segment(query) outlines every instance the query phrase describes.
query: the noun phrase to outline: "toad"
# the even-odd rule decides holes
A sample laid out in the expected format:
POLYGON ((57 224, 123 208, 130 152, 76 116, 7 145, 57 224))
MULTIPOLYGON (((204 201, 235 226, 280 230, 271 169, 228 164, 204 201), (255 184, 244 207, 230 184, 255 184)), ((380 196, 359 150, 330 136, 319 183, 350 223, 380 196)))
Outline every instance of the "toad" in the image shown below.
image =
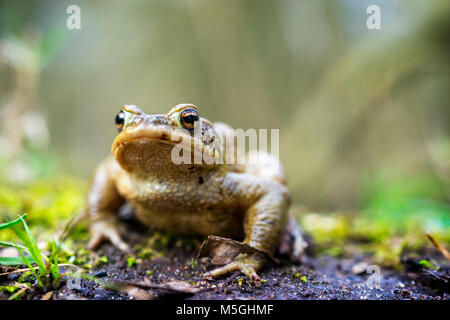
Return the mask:
MULTIPOLYGON (((199 116, 198 108, 191 104, 178 104, 166 114, 146 114, 136 106, 124 105, 114 121, 119 132, 112 145, 112 155, 103 161, 95 171, 87 198, 87 210, 90 220, 91 238, 88 247, 93 250, 104 240, 108 240, 119 249, 127 252, 128 246, 118 232, 118 210, 126 203, 132 207, 138 220, 150 227, 191 236, 207 236, 211 235, 236 239, 250 249, 238 254, 226 264, 206 273, 206 277, 214 277, 237 271, 242 272, 255 282, 260 281, 257 273, 276 251, 287 225, 290 197, 282 167, 276 158, 266 155, 261 163, 236 165, 221 161, 198 161, 193 163, 174 161, 174 149, 182 140, 187 151, 199 152, 207 158, 216 160, 225 157, 225 153, 218 141, 224 141, 230 127, 222 123, 213 123, 199 116)), ((292 249, 297 257, 305 247, 299 232, 290 232, 295 244, 292 249)))

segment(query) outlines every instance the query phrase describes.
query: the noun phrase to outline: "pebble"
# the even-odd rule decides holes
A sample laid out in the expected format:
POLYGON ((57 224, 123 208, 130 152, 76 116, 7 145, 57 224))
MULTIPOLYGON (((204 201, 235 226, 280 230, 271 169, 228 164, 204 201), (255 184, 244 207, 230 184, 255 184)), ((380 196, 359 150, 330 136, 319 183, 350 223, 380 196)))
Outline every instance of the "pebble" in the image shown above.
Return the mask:
POLYGON ((352 273, 358 275, 366 272, 368 265, 366 262, 361 262, 354 265, 353 265, 352 269, 352 273))
POLYGON ((107 276, 107 272, 103 270, 101 270, 97 272, 92 275, 97 278, 105 277, 107 276))
POLYGON ((410 297, 412 293, 408 290, 406 289, 402 289, 404 290, 401 290, 400 294, 403 296, 409 297, 409 295, 410 297))

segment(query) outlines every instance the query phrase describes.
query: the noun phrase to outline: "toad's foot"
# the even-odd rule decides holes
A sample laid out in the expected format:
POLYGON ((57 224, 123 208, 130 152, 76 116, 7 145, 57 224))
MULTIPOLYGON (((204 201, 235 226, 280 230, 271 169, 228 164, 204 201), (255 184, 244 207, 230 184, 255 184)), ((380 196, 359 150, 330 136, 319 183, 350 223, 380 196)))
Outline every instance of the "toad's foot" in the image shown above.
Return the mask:
POLYGON ((257 253, 250 254, 246 253, 241 253, 231 262, 221 267, 208 272, 204 274, 204 277, 214 277, 224 275, 231 272, 239 271, 246 275, 255 286, 258 287, 261 285, 261 281, 260 277, 256 273, 260 268, 266 264, 267 258, 263 255, 265 254, 257 253))
POLYGON ((92 223, 90 228, 91 234, 91 238, 89 242, 88 247, 91 251, 95 249, 105 240, 109 240, 116 247, 120 250, 126 252, 130 250, 128 245, 122 240, 119 234, 117 226, 117 222, 113 219, 109 219, 107 220, 102 220, 96 221, 92 223))

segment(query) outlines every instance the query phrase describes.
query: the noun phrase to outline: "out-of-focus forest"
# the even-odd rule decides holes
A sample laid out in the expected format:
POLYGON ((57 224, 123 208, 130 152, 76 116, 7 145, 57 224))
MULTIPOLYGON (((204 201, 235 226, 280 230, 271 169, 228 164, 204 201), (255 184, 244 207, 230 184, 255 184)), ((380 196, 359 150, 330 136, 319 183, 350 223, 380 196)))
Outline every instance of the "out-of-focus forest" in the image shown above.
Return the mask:
MULTIPOLYGON (((116 132, 113 119, 122 104, 136 104, 149 113, 163 113, 182 101, 199 105, 201 115, 213 121, 226 122, 236 128, 280 128, 280 155, 288 176, 288 182, 297 210, 322 211, 363 211, 380 218, 386 226, 411 217, 426 229, 442 233, 449 238, 450 212, 450 2, 446 0, 370 1, 357 0, 319 1, 282 0, 170 1, 28 1, 7 0, 0 3, 0 207, 1 213, 34 210, 34 219, 48 222, 47 214, 67 216, 83 206, 87 179, 101 159, 107 155, 116 132), (366 7, 375 3, 381 7, 381 30, 368 30, 366 7), (75 3, 81 8, 81 30, 66 29, 67 7, 75 3)), ((325 225, 327 221, 310 214, 306 223, 325 225)))

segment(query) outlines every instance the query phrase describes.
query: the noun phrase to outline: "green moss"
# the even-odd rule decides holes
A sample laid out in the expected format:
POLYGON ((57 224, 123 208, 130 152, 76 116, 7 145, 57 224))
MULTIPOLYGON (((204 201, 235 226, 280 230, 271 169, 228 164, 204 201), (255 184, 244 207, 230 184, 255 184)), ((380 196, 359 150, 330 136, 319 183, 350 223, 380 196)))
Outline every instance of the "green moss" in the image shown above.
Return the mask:
MULTIPOLYGON (((40 235, 41 239, 49 236, 64 224, 67 219, 76 212, 84 208, 86 185, 85 181, 69 176, 54 176, 46 179, 33 181, 26 185, 14 185, 5 183, 0 185, 0 220, 8 220, 12 217, 16 218, 19 214, 28 213, 28 221, 32 232, 40 235)), ((0 233, 0 240, 10 239, 12 235, 10 231, 0 233)))
POLYGON ((106 256, 102 256, 99 260, 99 263, 105 264, 108 263, 108 258, 106 256))
POLYGON ((357 212, 316 213, 312 212, 299 214, 301 226, 312 236, 319 254, 326 254, 337 257, 348 256, 361 251, 372 255, 375 263, 385 266, 400 267, 400 256, 406 247, 413 250, 431 246, 424 233, 429 230, 439 242, 447 248, 450 244, 450 206, 437 201, 413 196, 419 195, 421 191, 425 196, 431 192, 425 192, 422 184, 418 183, 410 187, 406 186, 407 192, 396 186, 389 190, 381 190, 375 193, 373 201, 369 201, 367 209, 357 212))
POLYGON ((21 283, 28 283, 30 281, 30 277, 32 277, 32 275, 33 275, 31 271, 27 271, 26 273, 25 271, 17 281, 21 283))
POLYGON ((19 287, 18 286, 4 285, 5 286, 0 286, 0 292, 11 293, 13 293, 18 290, 19 287))
POLYGON ((146 259, 150 260, 154 258, 155 256, 159 256, 161 253, 158 251, 150 247, 148 247, 141 245, 136 245, 135 249, 137 249, 137 256, 142 259, 146 259))
POLYGON ((154 249, 155 250, 162 251, 174 247, 180 248, 181 247, 188 249, 190 248, 197 247, 198 243, 196 243, 196 239, 189 237, 185 237, 180 235, 165 231, 155 231, 152 235, 148 240, 146 246, 154 249))
POLYGON ((426 260, 421 260, 420 259, 419 264, 424 266, 426 268, 431 269, 438 270, 440 269, 440 265, 439 267, 435 262, 433 262, 426 260))
POLYGON ((133 256, 129 257, 127 259, 127 264, 130 268, 131 267, 135 266, 139 264, 138 260, 133 256))

